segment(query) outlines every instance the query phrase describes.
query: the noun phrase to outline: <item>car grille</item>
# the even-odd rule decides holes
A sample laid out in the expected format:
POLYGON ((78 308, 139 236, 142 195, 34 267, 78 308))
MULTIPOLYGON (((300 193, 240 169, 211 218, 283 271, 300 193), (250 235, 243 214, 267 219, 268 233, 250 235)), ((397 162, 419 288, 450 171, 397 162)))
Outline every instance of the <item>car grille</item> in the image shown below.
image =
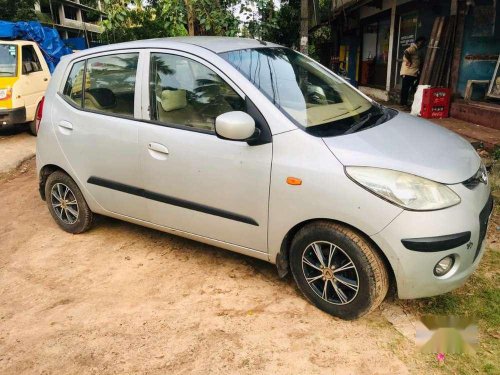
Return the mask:
POLYGON ((490 195, 488 200, 485 206, 482 210, 479 216, 480 228, 478 244, 477 248, 475 253, 474 260, 475 261, 479 254, 481 249, 482 244, 486 236, 489 218, 491 213, 493 209, 493 199, 491 195, 490 195))

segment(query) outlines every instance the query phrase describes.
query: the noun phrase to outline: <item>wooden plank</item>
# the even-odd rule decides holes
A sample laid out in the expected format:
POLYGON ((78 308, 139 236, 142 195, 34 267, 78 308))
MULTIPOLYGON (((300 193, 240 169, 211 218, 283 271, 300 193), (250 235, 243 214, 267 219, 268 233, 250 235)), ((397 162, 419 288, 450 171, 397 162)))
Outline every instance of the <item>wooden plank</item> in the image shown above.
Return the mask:
POLYGON ((430 37, 429 39, 428 46, 425 57, 423 67, 422 65, 421 75, 420 79, 419 84, 427 84, 427 72, 429 69, 429 64, 431 52, 432 49, 430 47, 434 45, 435 34, 436 34, 439 21, 439 17, 435 19, 430 37))
POLYGON ((455 31, 454 40, 453 58, 452 59, 450 75, 450 84, 452 95, 457 93, 458 82, 459 78, 459 72, 461 60, 463 40, 464 31, 465 15, 465 7, 464 2, 458 2, 458 12, 455 31))
POLYGON ((451 72, 453 58, 453 54, 455 38, 456 30, 457 18, 456 14, 450 17, 451 25, 451 34, 449 40, 446 56, 446 67, 445 74, 443 78, 442 85, 449 88, 451 72))
POLYGON ((444 28, 441 39, 439 44, 439 48, 436 53, 436 58, 434 74, 431 80, 431 85, 435 87, 442 86, 444 85, 444 78, 448 69, 447 64, 448 51, 453 29, 452 26, 453 26, 451 17, 446 17, 445 20, 444 28))
POLYGON ((437 30, 434 42, 434 45, 430 48, 432 48, 431 54, 429 62, 429 68, 427 74, 427 84, 431 84, 430 81, 434 67, 434 63, 435 65, 437 51, 440 47, 441 35, 442 35, 443 27, 445 23, 444 21, 444 17, 439 17, 439 21, 437 30))

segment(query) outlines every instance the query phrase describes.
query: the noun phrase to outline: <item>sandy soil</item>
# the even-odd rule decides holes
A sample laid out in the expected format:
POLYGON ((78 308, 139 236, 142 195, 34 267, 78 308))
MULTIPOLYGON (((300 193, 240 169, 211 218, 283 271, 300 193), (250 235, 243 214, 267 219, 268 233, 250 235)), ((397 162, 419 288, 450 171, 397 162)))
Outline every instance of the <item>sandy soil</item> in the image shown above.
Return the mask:
POLYGON ((4 176, 7 173, 18 166, 20 162, 28 159, 35 155, 36 143, 36 138, 29 134, 28 133, 25 125, 18 125, 2 128, 0 128, 0 177, 4 176))
POLYGON ((108 218, 99 218, 90 232, 74 236, 61 231, 51 218, 45 204, 38 196, 33 159, 14 174, 0 181, 0 374, 36 373, 95 374, 136 373, 153 374, 179 373, 308 374, 384 374, 433 373, 437 369, 419 354, 412 343, 397 332, 378 310, 367 317, 354 322, 340 321, 314 308, 300 295, 290 278, 281 281, 272 265, 205 245, 108 218))

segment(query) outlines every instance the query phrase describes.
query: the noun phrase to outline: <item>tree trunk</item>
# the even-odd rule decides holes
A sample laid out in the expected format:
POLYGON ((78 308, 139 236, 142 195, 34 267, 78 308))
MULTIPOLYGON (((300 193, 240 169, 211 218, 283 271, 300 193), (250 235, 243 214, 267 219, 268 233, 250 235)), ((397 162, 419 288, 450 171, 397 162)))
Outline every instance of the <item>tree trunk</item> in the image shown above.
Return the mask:
POLYGON ((309 10, 308 6, 309 4, 309 0, 301 0, 301 7, 300 30, 300 52, 307 55, 308 53, 308 41, 309 21, 309 10))
POLYGON ((190 0, 184 0, 184 1, 186 8, 187 13, 188 29, 188 33, 191 37, 195 35, 195 17, 193 12, 193 8, 190 0))

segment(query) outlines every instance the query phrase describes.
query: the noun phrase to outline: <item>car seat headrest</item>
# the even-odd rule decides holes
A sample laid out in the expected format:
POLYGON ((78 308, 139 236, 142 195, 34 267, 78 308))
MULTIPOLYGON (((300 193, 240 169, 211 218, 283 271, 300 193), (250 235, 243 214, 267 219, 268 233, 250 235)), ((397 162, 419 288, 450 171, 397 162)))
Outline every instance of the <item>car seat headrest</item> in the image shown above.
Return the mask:
POLYGON ((160 101, 162 107, 165 112, 171 111, 184 108, 187 106, 187 101, 186 90, 177 89, 179 90, 163 90, 161 94, 160 101))

